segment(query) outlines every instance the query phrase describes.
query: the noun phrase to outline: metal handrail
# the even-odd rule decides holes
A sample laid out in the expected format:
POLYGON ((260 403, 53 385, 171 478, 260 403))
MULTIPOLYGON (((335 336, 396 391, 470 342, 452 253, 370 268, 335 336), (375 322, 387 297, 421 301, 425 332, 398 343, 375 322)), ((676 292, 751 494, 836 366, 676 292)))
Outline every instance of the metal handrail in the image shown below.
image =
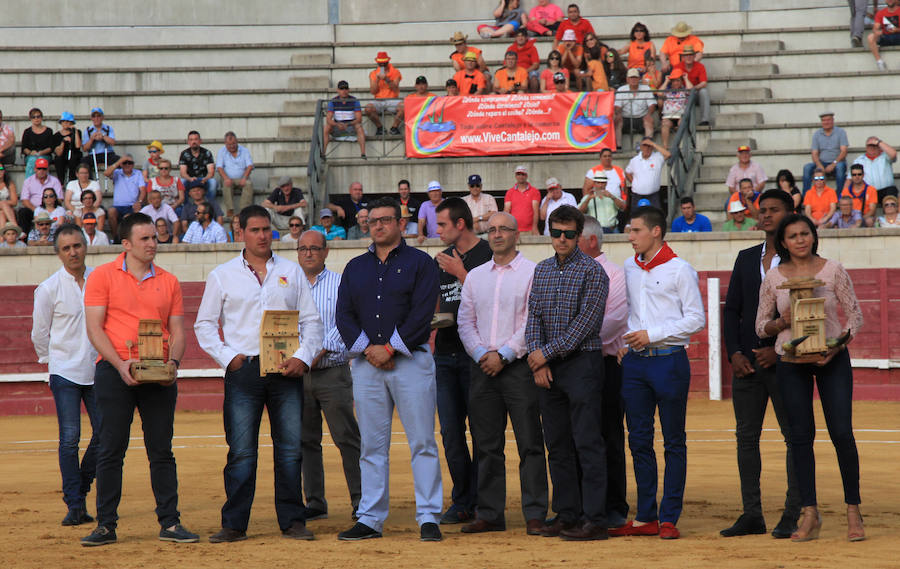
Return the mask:
POLYGON ((677 198, 694 195, 694 181, 702 159, 697 151, 696 136, 696 125, 694 110, 697 106, 698 94, 696 90, 692 90, 686 105, 670 148, 671 156, 667 162, 669 167, 668 202, 668 218, 673 220, 679 209, 677 198))
POLYGON ((307 169, 309 188, 309 200, 308 211, 313 212, 318 211, 320 206, 328 203, 326 178, 327 174, 327 163, 322 154, 322 144, 324 109, 328 102, 324 100, 317 100, 315 116, 310 148, 310 152, 307 169))

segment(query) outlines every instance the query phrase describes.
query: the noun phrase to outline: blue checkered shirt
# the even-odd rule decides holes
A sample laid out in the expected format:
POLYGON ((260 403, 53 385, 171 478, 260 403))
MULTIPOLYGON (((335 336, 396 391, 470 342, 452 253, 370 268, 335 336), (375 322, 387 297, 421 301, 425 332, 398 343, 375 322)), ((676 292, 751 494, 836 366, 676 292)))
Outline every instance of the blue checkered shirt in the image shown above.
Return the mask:
POLYGON ((324 268, 321 273, 317 275, 315 283, 310 285, 311 293, 323 323, 325 332, 324 336, 323 347, 326 351, 317 364, 316 369, 329 368, 347 363, 348 359, 346 349, 335 324, 335 315, 339 285, 341 281, 341 275, 324 268))

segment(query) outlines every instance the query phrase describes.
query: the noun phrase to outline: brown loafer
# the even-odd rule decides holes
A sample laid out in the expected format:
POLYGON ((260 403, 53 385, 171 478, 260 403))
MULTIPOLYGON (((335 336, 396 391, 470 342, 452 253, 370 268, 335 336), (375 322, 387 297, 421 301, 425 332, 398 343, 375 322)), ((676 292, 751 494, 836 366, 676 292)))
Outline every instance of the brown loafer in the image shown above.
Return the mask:
POLYGON ((542 535, 541 530, 544 525, 542 521, 538 519, 528 519, 526 525, 526 531, 527 535, 542 535))
POLYGON ((560 538, 564 540, 573 541, 608 540, 608 529, 604 526, 598 525, 591 522, 585 522, 582 526, 569 529, 563 529, 560 533, 560 538))
POLYGON ((314 535, 306 526, 302 521, 294 521, 290 527, 282 531, 283 537, 299 540, 315 540, 314 535))
POLYGON ((574 529, 578 525, 574 522, 563 522, 558 518, 551 525, 543 525, 540 530, 540 535, 544 537, 558 537, 563 529, 574 529))
POLYGON ((462 527, 461 530, 462 533, 475 533, 494 532, 505 531, 505 526, 501 524, 494 524, 482 519, 476 519, 475 521, 462 527))

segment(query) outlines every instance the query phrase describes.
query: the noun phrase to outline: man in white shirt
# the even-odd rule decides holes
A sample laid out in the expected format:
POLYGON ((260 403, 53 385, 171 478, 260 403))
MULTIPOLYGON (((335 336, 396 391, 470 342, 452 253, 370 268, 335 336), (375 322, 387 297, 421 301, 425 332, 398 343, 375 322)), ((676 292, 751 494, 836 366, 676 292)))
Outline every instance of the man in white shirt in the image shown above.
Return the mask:
POLYGON ((549 236, 549 225, 546 221, 551 213, 560 206, 565 205, 577 206, 577 201, 571 193, 563 191, 562 186, 554 176, 546 180, 547 192, 540 205, 539 212, 540 218, 544 223, 543 235, 549 236))
POLYGON ((645 136, 652 138, 654 133, 654 116, 656 115, 657 105, 656 99, 649 86, 640 83, 641 76, 637 68, 628 69, 626 77, 626 85, 619 87, 616 91, 614 106, 614 121, 617 147, 621 148, 623 128, 627 120, 629 134, 636 132, 641 124, 645 136))
POLYGON ((183 243, 195 244, 202 243, 223 243, 227 242, 227 236, 222 226, 213 219, 213 210, 212 205, 205 201, 198 204, 195 213, 196 220, 192 222, 182 239, 183 243))
POLYGON ((229 449, 227 464, 224 471, 226 502, 222 509, 222 529, 209 538, 214 543, 245 540, 255 488, 260 420, 263 409, 267 407, 274 447, 276 513, 279 526, 285 538, 312 540, 314 535, 306 528, 301 490, 301 465, 302 377, 313 363, 323 344, 323 326, 304 275, 299 265, 272 253, 272 229, 269 213, 259 205, 251 205, 241 212, 240 221, 245 247, 239 256, 215 268, 209 274, 194 328, 200 346, 225 370, 224 427, 229 449), (260 375, 259 346, 259 330, 264 310, 299 310, 300 348, 281 364, 283 372, 260 375), (221 320, 222 337, 218 334, 221 320))
POLYGON ((85 266, 87 244, 80 228, 73 224, 63 224, 57 231, 53 246, 63 266, 35 289, 34 296, 33 324, 31 337, 39 363, 48 364, 49 382, 54 399, 59 426, 59 465, 62 478, 63 499, 69 510, 62 523, 65 527, 94 521, 86 510, 86 496, 95 477, 99 419, 93 391, 93 380, 97 353, 88 339, 84 316, 84 284, 92 269, 85 266), (91 423, 93 434, 80 463, 78 457, 81 423, 80 408, 83 401, 91 423))
POLYGON ((105 231, 97 231, 97 219, 95 214, 91 212, 83 214, 82 221, 83 226, 82 229, 84 235, 88 246, 106 246, 110 245, 109 239, 105 231))
POLYGON ((626 284, 629 304, 628 331, 622 338, 628 346, 618 350, 623 370, 622 391, 637 489, 637 511, 634 519, 621 528, 609 530, 610 536, 658 535, 663 539, 677 539, 680 535, 676 525, 682 510, 686 471, 686 445, 685 418, 690 379, 690 368, 686 350, 691 335, 701 331, 706 322, 696 271, 685 261, 677 257, 664 241, 666 222, 662 211, 653 207, 640 207, 632 215, 628 236, 636 255, 625 262, 626 284), (666 451, 663 496, 657 512, 657 464, 654 449, 654 418, 657 407, 666 451))
POLYGON ((644 137, 641 142, 639 153, 631 159, 625 170, 626 179, 631 185, 631 211, 635 212, 641 199, 648 199, 653 207, 661 209, 661 203, 659 193, 663 170, 666 162, 671 156, 670 152, 664 147, 656 143, 649 137, 644 137))

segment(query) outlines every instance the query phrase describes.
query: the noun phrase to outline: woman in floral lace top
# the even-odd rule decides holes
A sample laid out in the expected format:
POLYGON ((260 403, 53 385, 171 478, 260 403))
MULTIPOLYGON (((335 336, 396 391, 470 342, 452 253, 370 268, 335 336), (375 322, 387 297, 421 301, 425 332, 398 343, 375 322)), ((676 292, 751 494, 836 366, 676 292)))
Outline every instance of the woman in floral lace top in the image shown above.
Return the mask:
MULTIPOLYGON (((816 363, 790 363, 779 358, 776 372, 791 431, 790 438, 795 470, 800 488, 803 512, 798 529, 790 538, 794 541, 806 541, 817 538, 822 523, 817 508, 813 444, 815 437, 815 425, 813 413, 813 381, 817 386, 828 430, 837 453, 847 507, 848 539, 855 542, 866 538, 859 509, 859 460, 852 425, 852 398, 853 380, 849 354, 843 345, 832 349, 816 363)), ((849 276, 841 264, 817 255, 818 238, 815 226, 808 218, 794 214, 784 218, 774 238, 781 263, 767 273, 761 285, 756 331, 761 338, 777 335, 776 351, 783 356, 782 343, 791 340, 789 290, 776 288, 788 279, 798 277, 816 278, 824 282, 824 286, 814 289, 814 296, 825 298, 826 334, 828 338, 838 337, 849 327, 852 340, 863 324, 862 314, 849 276), (842 327, 838 319, 838 303, 847 319, 846 327, 842 327)))

